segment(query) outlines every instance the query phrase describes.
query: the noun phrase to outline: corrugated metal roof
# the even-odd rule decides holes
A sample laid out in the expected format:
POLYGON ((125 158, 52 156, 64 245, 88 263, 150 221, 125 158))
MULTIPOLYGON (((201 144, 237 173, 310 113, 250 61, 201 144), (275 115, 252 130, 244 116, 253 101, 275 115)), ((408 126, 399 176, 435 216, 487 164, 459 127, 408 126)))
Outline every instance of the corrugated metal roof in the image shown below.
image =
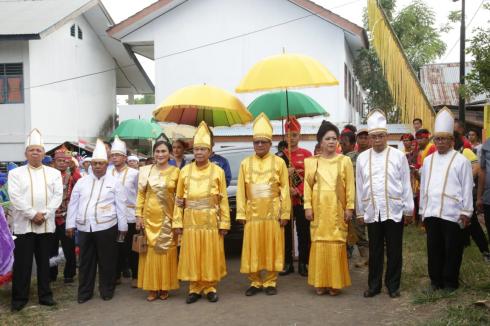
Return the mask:
MULTIPOLYGON (((442 63, 440 64, 430 64, 422 66, 420 70, 420 82, 432 106, 458 106, 459 102, 459 63, 442 63)), ((468 101, 469 102, 486 99, 484 95, 478 95, 480 96, 471 97, 468 101)), ((472 70, 472 66, 471 62, 467 62, 465 68, 465 73, 467 74, 472 70)))
POLYGON ((1 14, 0 25, 0 35, 27 35, 40 34, 72 14, 85 7, 96 5, 99 1, 89 0, 37 0, 35 1, 27 0, 0 2, 0 10, 1 14))

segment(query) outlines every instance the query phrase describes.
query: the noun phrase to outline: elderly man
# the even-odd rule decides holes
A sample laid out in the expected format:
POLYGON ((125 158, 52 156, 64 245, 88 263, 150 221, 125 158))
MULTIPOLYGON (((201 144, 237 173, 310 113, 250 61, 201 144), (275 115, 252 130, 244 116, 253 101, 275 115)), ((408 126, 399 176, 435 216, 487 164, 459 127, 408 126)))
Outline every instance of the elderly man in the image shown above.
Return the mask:
POLYGON ((387 135, 386 118, 383 112, 379 110, 373 110, 368 117, 368 131, 374 147, 358 155, 356 170, 356 193, 357 205, 356 210, 358 221, 367 223, 369 242, 369 263, 368 288, 364 293, 364 297, 373 297, 381 292, 384 260, 384 249, 386 243, 387 257, 387 267, 385 277, 385 283, 390 297, 395 298, 401 296, 399 291, 402 267, 402 243, 404 222, 411 223, 414 205, 412 192, 410 184, 410 172, 408 163, 404 153, 387 145, 387 135))
POLYGON ((277 293, 276 284, 278 272, 283 271, 284 257, 284 230, 283 226, 287 224, 290 218, 291 201, 290 201, 288 171, 283 159, 269 152, 272 145, 272 126, 265 114, 261 113, 255 120, 253 126, 253 143, 255 155, 246 158, 241 162, 238 179, 237 190, 237 221, 245 224, 240 273, 247 273, 251 284, 245 294, 251 296, 265 289, 266 295, 273 295, 277 293))
POLYGON ((78 303, 83 303, 91 299, 93 295, 97 268, 99 272, 99 291, 103 300, 111 300, 114 294, 115 282, 117 267, 117 258, 118 250, 116 241, 118 237, 118 229, 120 238, 124 238, 127 231, 126 206, 126 193, 120 181, 108 171, 108 158, 106 149, 103 142, 98 139, 92 158, 92 173, 80 179, 74 187, 68 208, 66 227, 66 233, 69 238, 73 237, 75 227, 79 232, 80 259, 79 274, 78 303))
POLYGON ((8 191, 11 203, 10 214, 13 222, 12 231, 16 237, 15 242, 11 307, 12 311, 21 311, 28 302, 33 258, 35 256, 37 269, 37 281, 39 304, 43 305, 52 306, 56 304, 50 287, 49 257, 53 245, 55 228, 55 213, 62 201, 63 192, 61 175, 59 171, 42 164, 45 153, 44 145, 39 130, 33 129, 26 140, 25 155, 28 164, 10 171, 8 177, 8 191))
POLYGON ((454 117, 449 109, 443 108, 436 116, 434 132, 434 140, 437 151, 425 159, 421 170, 420 197, 420 210, 427 232, 428 271, 432 290, 443 289, 454 291, 459 287, 459 273, 464 249, 463 228, 468 227, 473 211, 473 199, 472 190, 473 186, 472 169, 470 161, 457 151, 453 150, 454 135, 454 117))

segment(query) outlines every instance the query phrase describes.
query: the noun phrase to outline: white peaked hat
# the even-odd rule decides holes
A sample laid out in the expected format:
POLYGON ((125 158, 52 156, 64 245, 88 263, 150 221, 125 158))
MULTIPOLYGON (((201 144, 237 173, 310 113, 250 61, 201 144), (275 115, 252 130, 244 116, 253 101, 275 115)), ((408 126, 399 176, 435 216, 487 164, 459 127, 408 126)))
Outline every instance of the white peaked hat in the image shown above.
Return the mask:
POLYGON ((104 143, 99 139, 97 139, 95 148, 92 154, 92 160, 90 161, 108 161, 108 158, 106 148, 104 143))
POLYGON ((41 134, 39 130, 35 128, 29 134, 26 140, 25 144, 25 148, 27 148, 33 146, 38 146, 44 148, 44 145, 43 140, 41 134))
POLYGON ((138 157, 134 155, 129 155, 131 156, 128 156, 127 160, 130 161, 134 161, 132 160, 136 161, 139 161, 139 158, 138 157))
POLYGON ((387 123, 386 118, 384 112, 378 109, 375 109, 369 113, 368 118, 367 116, 368 133, 387 132, 387 123))
POLYGON ((435 120, 434 131, 433 135, 436 136, 453 136, 454 128, 454 116, 452 112, 446 107, 443 107, 437 114, 435 120))
POLYGON ((123 155, 127 155, 127 151, 125 142, 123 141, 116 135, 112 144, 111 151, 111 153, 118 153, 123 155))

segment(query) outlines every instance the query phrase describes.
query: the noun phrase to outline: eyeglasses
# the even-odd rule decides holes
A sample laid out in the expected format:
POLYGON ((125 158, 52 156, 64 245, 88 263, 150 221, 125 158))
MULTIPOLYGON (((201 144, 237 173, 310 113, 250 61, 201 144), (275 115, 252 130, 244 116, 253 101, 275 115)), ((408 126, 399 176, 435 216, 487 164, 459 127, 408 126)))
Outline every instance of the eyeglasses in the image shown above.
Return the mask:
POLYGON ((253 143, 255 145, 269 144, 270 142, 271 141, 263 140, 254 140, 253 143))

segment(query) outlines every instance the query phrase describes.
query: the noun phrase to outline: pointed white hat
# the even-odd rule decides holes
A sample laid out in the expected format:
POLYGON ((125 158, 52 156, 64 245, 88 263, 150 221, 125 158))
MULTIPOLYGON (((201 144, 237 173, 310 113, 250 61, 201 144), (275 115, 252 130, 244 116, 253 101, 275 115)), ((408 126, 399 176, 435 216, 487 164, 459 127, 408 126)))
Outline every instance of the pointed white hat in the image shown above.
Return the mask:
POLYGON ((368 116, 367 118, 368 132, 369 134, 379 132, 387 132, 387 123, 386 118, 384 112, 378 109, 374 109, 376 110, 371 111, 368 116))
POLYGON ((116 135, 112 144, 111 151, 111 153, 118 153, 123 155, 127 155, 127 151, 125 142, 123 141, 116 135))
POLYGON ((25 144, 25 148, 27 148, 31 146, 39 146, 43 148, 44 148, 44 145, 43 140, 41 134, 39 130, 35 128, 29 134, 26 140, 25 144))
POLYGON ((95 148, 92 154, 92 160, 90 161, 108 161, 108 158, 106 148, 104 143, 99 139, 97 139, 95 148))
POLYGON ((129 155, 131 156, 128 156, 127 160, 130 161, 134 160, 135 161, 139 161, 139 158, 138 157, 134 155, 129 155))
POLYGON ((452 112, 446 107, 443 107, 437 114, 435 119, 434 132, 434 136, 453 136, 454 128, 454 116, 452 112))

